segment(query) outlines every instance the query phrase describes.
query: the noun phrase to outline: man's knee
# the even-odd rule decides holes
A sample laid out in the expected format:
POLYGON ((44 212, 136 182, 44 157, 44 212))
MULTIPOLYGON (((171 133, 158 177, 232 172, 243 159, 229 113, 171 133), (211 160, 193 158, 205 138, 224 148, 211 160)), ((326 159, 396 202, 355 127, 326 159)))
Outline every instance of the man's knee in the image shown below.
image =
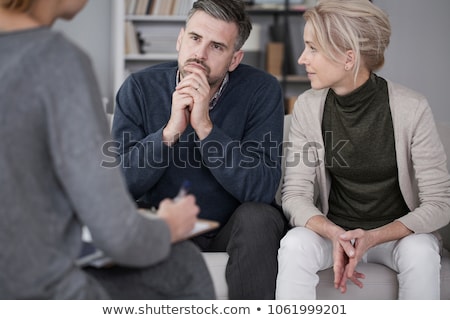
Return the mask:
POLYGON ((235 210, 234 215, 236 215, 235 219, 235 223, 244 228, 248 228, 255 229, 259 231, 276 229, 282 232, 285 228, 287 221, 279 210, 273 206, 268 204, 255 202, 246 202, 241 205, 235 210))

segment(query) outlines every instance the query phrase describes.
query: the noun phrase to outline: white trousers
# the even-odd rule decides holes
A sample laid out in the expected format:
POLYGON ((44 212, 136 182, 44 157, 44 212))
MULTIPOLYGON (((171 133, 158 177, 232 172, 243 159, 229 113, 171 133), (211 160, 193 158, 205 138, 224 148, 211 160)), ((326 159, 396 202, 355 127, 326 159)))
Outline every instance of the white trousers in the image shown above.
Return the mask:
MULTIPOLYGON (((384 243, 369 249, 363 257, 362 262, 369 262, 382 264, 396 271, 399 285, 399 299, 440 299, 440 256, 438 239, 432 234, 412 234, 400 240, 384 243)), ((277 280, 276 299, 292 299, 309 300, 316 299, 316 287, 319 281, 318 271, 327 269, 333 266, 332 252, 333 248, 331 241, 304 227, 295 227, 288 232, 281 241, 278 253, 278 262, 279 266, 277 280)))

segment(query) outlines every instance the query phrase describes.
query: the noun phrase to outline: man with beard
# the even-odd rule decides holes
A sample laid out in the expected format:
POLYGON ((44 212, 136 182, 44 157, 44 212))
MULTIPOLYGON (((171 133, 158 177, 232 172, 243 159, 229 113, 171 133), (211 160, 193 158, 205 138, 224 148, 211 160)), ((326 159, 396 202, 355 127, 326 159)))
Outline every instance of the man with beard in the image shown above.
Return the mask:
POLYGON ((163 198, 176 196, 180 185, 190 180, 190 190, 196 197, 201 210, 199 217, 219 221, 221 228, 192 239, 204 251, 226 251, 229 255, 226 273, 230 299, 274 299, 279 241, 286 231, 285 219, 275 205, 274 198, 281 176, 280 154, 283 131, 283 97, 280 85, 274 77, 251 66, 240 64, 244 54, 241 48, 251 32, 251 24, 243 1, 201 0, 195 2, 177 39, 178 61, 152 66, 130 75, 117 94, 115 116, 113 124, 113 137, 120 143, 119 160, 130 192, 142 207, 156 207, 163 198))

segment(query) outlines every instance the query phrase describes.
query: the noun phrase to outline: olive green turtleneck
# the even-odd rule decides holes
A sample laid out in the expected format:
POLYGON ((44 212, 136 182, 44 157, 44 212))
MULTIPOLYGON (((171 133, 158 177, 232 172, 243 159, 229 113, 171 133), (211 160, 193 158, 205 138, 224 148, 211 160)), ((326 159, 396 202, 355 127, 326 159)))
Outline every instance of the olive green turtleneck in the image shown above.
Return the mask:
POLYGON ((362 228, 367 230, 384 225, 406 214, 409 210, 403 198, 399 187, 393 125, 390 110, 387 82, 373 73, 368 81, 360 87, 349 94, 340 97, 331 89, 326 99, 322 124, 322 133, 324 138, 326 155, 325 160, 327 168, 331 176, 331 188, 329 200, 329 212, 327 216, 330 220, 346 229, 362 228))

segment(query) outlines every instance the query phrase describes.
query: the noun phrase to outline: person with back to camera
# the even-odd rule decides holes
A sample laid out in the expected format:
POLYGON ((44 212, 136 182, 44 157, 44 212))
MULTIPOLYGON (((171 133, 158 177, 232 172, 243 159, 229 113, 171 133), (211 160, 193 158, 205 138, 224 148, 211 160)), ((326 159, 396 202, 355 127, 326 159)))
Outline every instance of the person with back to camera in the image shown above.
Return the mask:
POLYGON ((295 104, 289 136, 291 144, 287 151, 285 175, 282 190, 282 207, 292 226, 281 242, 279 252, 279 270, 276 293, 277 299, 316 299, 317 271, 333 267, 335 288, 345 294, 348 280, 362 288, 365 275, 357 271, 358 262, 363 261, 384 264, 398 273, 399 299, 440 299, 440 247, 434 232, 450 221, 450 183, 443 146, 439 138, 431 110, 425 97, 409 89, 378 76, 373 72, 383 66, 385 50, 389 43, 391 30, 387 14, 367 0, 324 0, 305 12, 304 42, 306 46, 297 63, 305 65, 312 89, 300 95, 295 104))
POLYGON ((155 219, 149 219, 139 213, 127 190, 120 170, 102 167, 102 163, 109 160, 102 153, 102 146, 110 136, 97 82, 88 56, 63 36, 49 28, 57 18, 70 19, 82 9, 87 0, 0 0, 0 134, 3 138, 3 150, 0 154, 0 198, 2 205, 0 224, 0 243, 4 244, 0 253, 0 299, 215 299, 214 288, 200 251, 188 241, 181 242, 193 228, 199 209, 193 195, 187 196, 175 203, 168 199, 162 200, 155 219), (82 245, 81 232, 83 223, 89 228, 95 244, 116 262, 115 266, 102 269, 82 269, 75 264, 82 245))
POLYGON ((117 95, 113 127, 113 137, 119 144, 120 161, 130 192, 141 206, 156 206, 164 194, 175 195, 179 185, 185 180, 191 181, 191 192, 196 195, 201 211, 199 217, 219 221, 221 229, 192 239, 204 251, 227 251, 229 256, 226 274, 229 299, 274 299, 279 242, 287 225, 284 215, 272 204, 281 178, 280 158, 284 119, 283 96, 279 82, 272 76, 260 70, 241 63, 244 54, 241 48, 251 32, 251 24, 242 0, 200 0, 195 2, 177 39, 178 60, 149 67, 134 73, 125 80, 117 95))

